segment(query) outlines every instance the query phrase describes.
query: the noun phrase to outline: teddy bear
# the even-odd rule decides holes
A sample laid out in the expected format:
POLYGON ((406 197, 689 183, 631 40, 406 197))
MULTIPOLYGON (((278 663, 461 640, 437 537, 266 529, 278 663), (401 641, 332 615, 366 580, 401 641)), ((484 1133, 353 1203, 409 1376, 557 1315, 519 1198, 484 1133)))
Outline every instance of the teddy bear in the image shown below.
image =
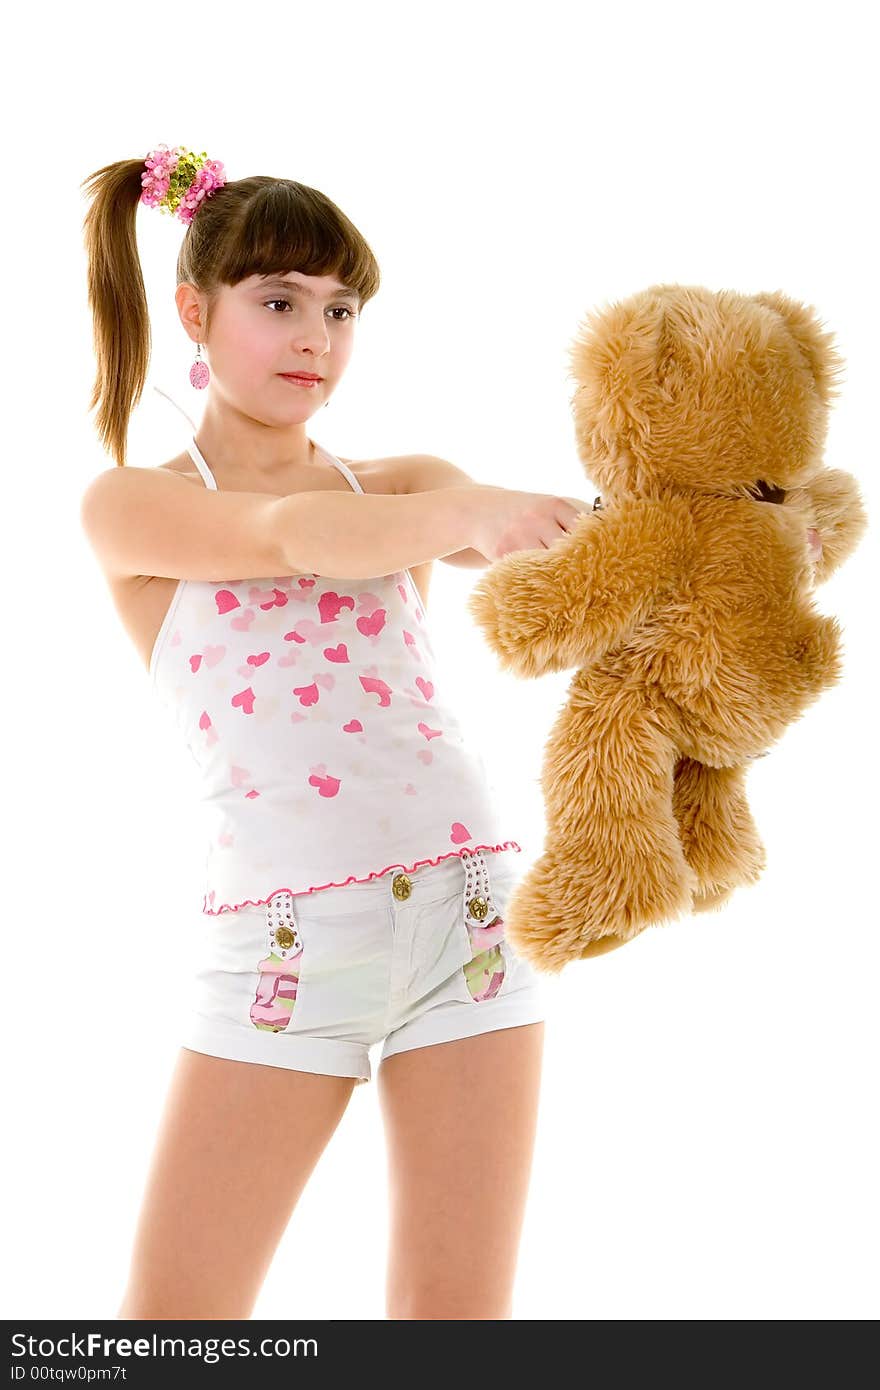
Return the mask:
POLYGON ((543 852, 512 890, 505 915, 512 948, 545 973, 559 972, 568 961, 598 956, 682 915, 721 907, 737 887, 757 881, 767 858, 746 797, 746 771, 843 672, 842 631, 836 618, 819 613, 810 595, 857 547, 868 521, 854 477, 822 463, 829 413, 844 362, 813 309, 777 291, 752 295, 663 282, 586 314, 568 350, 577 454, 600 495, 550 547, 511 551, 492 560, 467 598, 467 607, 503 669, 525 679, 574 668, 566 698, 544 747, 541 777, 547 827, 543 852))

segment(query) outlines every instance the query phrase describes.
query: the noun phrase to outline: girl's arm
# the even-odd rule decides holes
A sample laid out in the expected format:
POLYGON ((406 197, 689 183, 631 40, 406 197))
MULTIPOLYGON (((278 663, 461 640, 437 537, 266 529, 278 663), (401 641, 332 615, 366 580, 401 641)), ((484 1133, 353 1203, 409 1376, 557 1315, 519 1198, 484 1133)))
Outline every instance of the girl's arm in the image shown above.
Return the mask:
MULTIPOLYGON (((466 472, 449 461, 440 457, 423 454, 407 456, 395 479, 396 491, 400 493, 426 492, 453 487, 474 487, 478 485, 466 472)), ((437 558, 448 564, 466 568, 486 568, 489 563, 487 557, 478 550, 470 546, 437 558)))
MULTIPOLYGON (((451 488, 467 488, 477 490, 470 495, 474 505, 483 505, 487 491, 498 492, 498 488, 479 484, 460 468, 444 458, 428 455, 406 456, 399 466, 399 471, 395 476, 395 486, 398 493, 426 492, 451 488)), ((462 567, 484 569, 492 562, 482 551, 471 545, 460 550, 436 557, 447 563, 462 567)), ((590 510, 589 504, 579 498, 563 498, 579 511, 590 510)))
POLYGON ((81 522, 106 573, 121 576, 153 576, 215 581, 244 577, 310 573, 361 578, 394 573, 469 546, 476 497, 491 505, 487 489, 450 489, 406 495, 367 494, 321 490, 280 496, 196 487, 171 470, 127 466, 106 469, 91 482, 81 500, 81 522))
POLYGON ((471 541, 476 494, 485 491, 476 485, 402 494, 345 493, 325 490, 296 493, 277 499, 279 540, 286 556, 284 572, 338 575, 360 579, 413 567, 467 549, 471 541))

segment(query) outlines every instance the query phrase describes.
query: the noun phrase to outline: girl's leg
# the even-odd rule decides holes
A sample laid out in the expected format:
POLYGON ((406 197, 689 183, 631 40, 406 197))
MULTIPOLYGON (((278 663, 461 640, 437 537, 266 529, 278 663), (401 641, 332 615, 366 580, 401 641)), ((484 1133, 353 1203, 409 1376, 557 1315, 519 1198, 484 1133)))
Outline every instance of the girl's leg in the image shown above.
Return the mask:
POLYGON ((510 1317, 515 1268, 532 1161, 545 1025, 537 1022, 399 1052, 382 1061, 377 1076, 389 1153, 391 1232, 387 1290, 387 1316, 393 1319, 498 1319, 510 1317))
POLYGON ((342 1116, 355 1084, 355 1078, 330 1076, 247 1062, 230 1061, 183 1048, 179 1055, 155 1149, 138 1224, 127 1289, 117 1317, 121 1319, 248 1319, 281 1235, 319 1157, 342 1116))

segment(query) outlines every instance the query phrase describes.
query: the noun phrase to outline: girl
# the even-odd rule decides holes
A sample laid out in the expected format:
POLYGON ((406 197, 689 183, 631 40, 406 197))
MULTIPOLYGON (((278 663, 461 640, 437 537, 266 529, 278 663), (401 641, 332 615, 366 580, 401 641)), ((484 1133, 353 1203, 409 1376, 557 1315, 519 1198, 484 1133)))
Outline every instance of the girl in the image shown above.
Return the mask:
POLYGON ((209 820, 198 977, 145 1193, 120 1318, 247 1318, 295 1204, 357 1085, 371 1078, 369 1047, 382 1043, 378 1083, 393 1185, 387 1317, 415 1319, 508 1319, 535 1134, 544 1015, 540 981, 504 938, 504 906, 515 882, 513 823, 492 803, 480 754, 464 740, 435 661, 424 604, 432 560, 482 566, 512 549, 545 546, 566 535, 580 508, 572 499, 479 486, 457 468, 431 456, 342 461, 306 435, 306 424, 331 396, 352 354, 358 317, 379 287, 379 269, 363 236, 324 194, 291 180, 257 176, 227 183, 220 164, 162 145, 146 159, 111 163, 84 181, 93 198, 84 223, 97 361, 97 429, 117 463, 94 479, 82 498, 82 524, 158 695, 199 766, 209 820), (207 390, 203 420, 185 453, 154 469, 125 467, 127 420, 144 387, 150 329, 134 230, 140 202, 176 212, 187 225, 177 265, 176 311, 197 352, 190 379, 207 390))

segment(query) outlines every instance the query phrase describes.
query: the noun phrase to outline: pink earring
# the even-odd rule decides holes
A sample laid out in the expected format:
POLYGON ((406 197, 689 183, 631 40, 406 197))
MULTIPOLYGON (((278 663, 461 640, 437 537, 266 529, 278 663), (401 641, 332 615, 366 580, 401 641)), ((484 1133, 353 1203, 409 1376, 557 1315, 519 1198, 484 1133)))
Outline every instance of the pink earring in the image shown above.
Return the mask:
POLYGON ((202 360, 200 354, 201 344, 197 344, 197 352, 196 359, 190 368, 189 377, 192 386, 198 389, 204 389, 208 384, 210 377, 210 373, 209 368, 206 362, 202 360))

